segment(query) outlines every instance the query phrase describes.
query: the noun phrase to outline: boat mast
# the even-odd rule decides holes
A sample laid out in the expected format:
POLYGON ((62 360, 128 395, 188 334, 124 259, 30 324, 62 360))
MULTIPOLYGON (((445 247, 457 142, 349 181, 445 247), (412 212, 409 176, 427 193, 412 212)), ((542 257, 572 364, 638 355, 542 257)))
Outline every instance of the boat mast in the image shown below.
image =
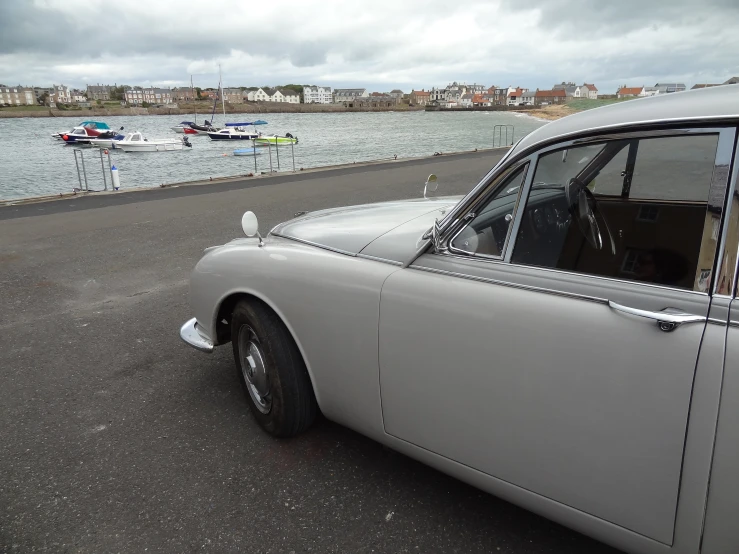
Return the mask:
MULTIPOLYGON (((196 105, 195 102, 194 92, 192 74, 191 75, 191 101, 193 101, 193 105, 196 105)), ((195 110, 194 115, 194 123, 197 124, 197 114, 195 110)))
POLYGON ((222 105, 224 120, 224 127, 226 123, 225 101, 224 96, 224 92, 222 84, 221 64, 219 62, 219 81, 221 88, 221 95, 222 105))

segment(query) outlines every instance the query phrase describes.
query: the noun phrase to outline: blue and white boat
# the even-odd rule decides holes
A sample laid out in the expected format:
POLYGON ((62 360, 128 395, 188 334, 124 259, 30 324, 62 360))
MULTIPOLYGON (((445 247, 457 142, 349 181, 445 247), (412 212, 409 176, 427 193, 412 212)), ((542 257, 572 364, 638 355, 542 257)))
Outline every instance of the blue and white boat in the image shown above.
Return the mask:
POLYGON ((260 137, 262 135, 256 129, 256 125, 267 125, 266 121, 258 120, 253 122, 231 123, 225 123, 226 127, 218 131, 206 133, 213 140, 253 140, 260 137), (254 127, 253 129, 249 129, 249 127, 254 127))

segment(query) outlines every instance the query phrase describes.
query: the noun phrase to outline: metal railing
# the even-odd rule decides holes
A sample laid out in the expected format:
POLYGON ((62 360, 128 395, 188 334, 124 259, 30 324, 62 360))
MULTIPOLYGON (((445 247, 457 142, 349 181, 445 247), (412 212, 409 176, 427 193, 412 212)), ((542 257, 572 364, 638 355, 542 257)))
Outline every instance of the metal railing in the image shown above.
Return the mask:
POLYGON ((498 124, 493 127, 493 148, 512 146, 513 144, 514 134, 515 130, 513 125, 509 124, 498 124))
MULTIPOLYGON (((275 139, 275 150, 277 169, 274 170, 272 152, 272 143, 268 141, 266 146, 269 156, 269 172, 272 173, 280 170, 279 143, 277 139, 275 139)), ((259 148, 255 140, 251 140, 254 163, 254 173, 256 174, 259 172, 257 162, 257 148, 259 148)), ((291 140, 290 144, 292 161, 292 171, 296 172, 295 159, 295 154, 294 150, 295 142, 291 140)))
MULTIPOLYGON (((76 148, 74 150, 74 155, 80 189, 81 191, 90 192, 96 192, 89 188, 88 180, 85 163, 83 150, 76 148)), ((104 191, 108 190, 106 173, 110 174, 111 189, 114 189, 113 182, 112 163, 109 149, 99 148, 101 168, 104 185, 104 191), (106 164, 105 155, 107 155, 107 169, 106 164)))

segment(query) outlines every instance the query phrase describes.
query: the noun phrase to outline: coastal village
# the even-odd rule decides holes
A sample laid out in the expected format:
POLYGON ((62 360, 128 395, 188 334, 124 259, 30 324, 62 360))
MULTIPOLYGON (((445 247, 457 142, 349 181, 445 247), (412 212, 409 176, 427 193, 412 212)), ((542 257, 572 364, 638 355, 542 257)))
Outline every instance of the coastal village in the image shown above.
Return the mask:
MULTIPOLYGON (((104 85, 87 85, 86 89, 76 89, 62 84, 45 87, 0 85, 0 106, 44 106, 62 108, 77 107, 88 108, 113 102, 125 107, 177 107, 178 103, 220 100, 221 89, 224 102, 230 105, 253 103, 332 104, 352 108, 391 108, 403 106, 437 109, 464 109, 500 106, 544 106, 570 103, 574 100, 621 99, 644 97, 685 91, 687 87, 682 83, 657 83, 653 86, 633 86, 625 84, 614 91, 605 93, 592 83, 561 82, 548 89, 532 89, 515 86, 502 87, 460 83, 455 81, 445 87, 405 91, 397 89, 386 92, 371 92, 364 88, 333 88, 329 86, 301 85, 289 85, 273 87, 235 87, 222 89, 186 87, 155 87, 104 85)), ((732 77, 721 83, 695 84, 690 89, 739 84, 739 77, 732 77)))

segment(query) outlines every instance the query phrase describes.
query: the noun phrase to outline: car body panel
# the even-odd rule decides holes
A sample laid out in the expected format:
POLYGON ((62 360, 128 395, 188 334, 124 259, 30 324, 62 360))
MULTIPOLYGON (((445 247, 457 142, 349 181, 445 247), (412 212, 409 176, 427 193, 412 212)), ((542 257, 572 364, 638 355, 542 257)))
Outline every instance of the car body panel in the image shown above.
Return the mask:
POLYGON ((249 294, 264 301, 278 314, 290 331, 304 357, 321 410, 328 417, 373 438, 383 435, 378 380, 378 364, 377 325, 381 285, 389 274, 397 270, 397 266, 344 255, 277 237, 267 237, 264 247, 259 247, 255 239, 246 239, 211 250, 197 264, 191 276, 191 306, 203 333, 214 339, 218 308, 225 299, 234 294, 249 294))
POLYGON ((735 299, 731 307, 731 323, 727 330, 726 347, 726 363, 724 368, 715 446, 706 511, 706 522, 703 540, 703 553, 708 554, 717 554, 739 551, 739 528, 737 521, 739 510, 739 480, 737 476, 739 465, 739 362, 739 304, 735 299))
MULTIPOLYGON (((511 286, 464 277, 465 265, 427 253, 409 267, 390 276, 383 287, 380 314, 380 381, 386 432, 503 480, 667 544, 672 542, 683 452, 694 371, 705 324, 684 325, 669 334, 659 330, 654 322, 617 313, 608 307, 606 299, 641 307, 641 296, 662 307, 667 302, 706 316, 709 297, 686 293, 685 301, 665 300, 655 286, 610 291, 601 280, 599 300, 585 295, 553 287, 547 272, 526 267, 530 282, 538 279, 538 289, 507 276, 511 286), (423 271, 427 258, 445 261, 446 273, 423 271), (432 347, 418 337, 433 337, 432 347), (439 325, 443 318, 455 324, 439 325)), ((580 276, 581 283, 592 279, 580 276)))

